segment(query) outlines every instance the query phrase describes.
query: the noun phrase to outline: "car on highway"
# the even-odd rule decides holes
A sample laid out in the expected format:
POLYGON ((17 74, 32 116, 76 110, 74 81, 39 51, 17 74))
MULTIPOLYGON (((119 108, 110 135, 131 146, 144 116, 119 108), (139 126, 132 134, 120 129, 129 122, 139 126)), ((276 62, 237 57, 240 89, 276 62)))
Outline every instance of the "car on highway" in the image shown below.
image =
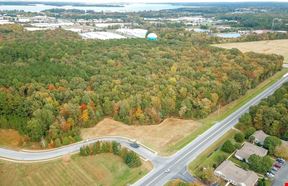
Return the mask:
POLYGON ((167 169, 163 172, 168 173, 170 172, 170 169, 167 169))

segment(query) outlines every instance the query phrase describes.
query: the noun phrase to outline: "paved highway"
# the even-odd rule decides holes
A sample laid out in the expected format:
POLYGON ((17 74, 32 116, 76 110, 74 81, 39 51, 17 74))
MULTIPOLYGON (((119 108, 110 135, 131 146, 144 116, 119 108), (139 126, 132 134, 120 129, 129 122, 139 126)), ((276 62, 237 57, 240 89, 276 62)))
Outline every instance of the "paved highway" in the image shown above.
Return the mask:
POLYGON ((284 83, 288 81, 288 77, 283 77, 260 94, 248 102, 236 111, 222 121, 218 122, 205 132, 179 151, 171 156, 165 158, 159 156, 147 148, 141 145, 139 148, 133 148, 128 144, 132 143, 129 139, 120 137, 107 137, 99 138, 83 141, 82 142, 56 149, 44 151, 18 151, 0 148, 0 157, 6 159, 18 161, 41 161, 56 158, 68 154, 78 152, 81 146, 96 142, 97 140, 110 141, 117 141, 122 145, 134 151, 140 155, 145 159, 150 160, 153 164, 153 170, 132 185, 139 186, 159 186, 163 185, 168 181, 174 178, 180 178, 189 181, 193 180, 193 177, 187 172, 187 165, 193 160, 202 152, 222 136, 236 124, 237 124, 239 118, 246 112, 248 112, 250 107, 257 104, 264 98, 270 95, 284 83))
POLYGON ((199 136, 194 140, 182 149, 173 155, 162 165, 154 169, 141 179, 134 184, 136 186, 157 186, 164 185, 168 181, 174 178, 179 178, 183 173, 184 168, 202 152, 216 141, 228 131, 237 124, 239 119, 244 113, 248 112, 250 107, 259 103, 263 99, 274 93, 274 91, 281 87, 283 83, 288 81, 288 76, 283 77, 260 94, 255 97, 225 119, 217 123, 203 134, 199 136))

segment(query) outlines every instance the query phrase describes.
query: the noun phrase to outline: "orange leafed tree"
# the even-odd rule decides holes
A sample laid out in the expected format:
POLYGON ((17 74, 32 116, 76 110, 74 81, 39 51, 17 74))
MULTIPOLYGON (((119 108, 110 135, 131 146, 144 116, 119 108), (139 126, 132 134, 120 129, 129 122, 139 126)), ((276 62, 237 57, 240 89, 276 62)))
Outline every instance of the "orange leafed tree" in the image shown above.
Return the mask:
POLYGON ((72 124, 70 120, 66 120, 68 121, 64 121, 61 126, 62 130, 66 132, 69 130, 70 130, 72 124))
POLYGON ((84 103, 82 103, 80 107, 82 111, 83 111, 87 109, 87 105, 84 103))
POLYGON ((141 108, 139 107, 138 106, 134 113, 134 116, 138 119, 143 116, 143 112, 141 108))
POLYGON ((55 90, 55 86, 53 84, 49 84, 48 86, 48 90, 55 90))
POLYGON ((88 121, 89 119, 89 113, 87 109, 86 109, 84 110, 83 111, 81 116, 81 120, 84 122, 88 121))

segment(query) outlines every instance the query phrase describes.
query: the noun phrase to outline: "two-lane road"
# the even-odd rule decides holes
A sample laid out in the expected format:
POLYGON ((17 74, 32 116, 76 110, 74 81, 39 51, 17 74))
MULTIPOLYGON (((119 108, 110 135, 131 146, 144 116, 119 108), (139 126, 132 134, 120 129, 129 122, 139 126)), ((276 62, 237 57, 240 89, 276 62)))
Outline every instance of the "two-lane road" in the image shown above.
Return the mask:
POLYGON ((170 157, 168 161, 164 165, 160 166, 149 173, 133 185, 138 186, 157 186, 164 185, 168 181, 174 178, 179 177, 179 172, 198 156, 207 148, 211 145, 238 123, 239 118, 245 113, 248 112, 250 107, 259 103, 263 99, 274 93, 274 91, 281 87, 284 83, 288 81, 288 77, 283 77, 260 94, 255 97, 240 108, 222 121, 216 124, 182 149, 170 157))
POLYGON ((85 140, 81 142, 55 149, 48 150, 32 151, 27 151, 23 150, 19 151, 9 149, 1 148, 0 149, 0 158, 7 159, 7 160, 20 161, 30 162, 37 161, 42 161, 54 159, 62 156, 68 154, 79 152, 80 147, 90 144, 94 143, 97 141, 115 141, 139 154, 143 159, 146 159, 150 161, 154 164, 157 165, 163 162, 165 159, 159 157, 153 152, 140 144, 138 148, 134 148, 130 146, 131 142, 129 139, 121 137, 100 137, 102 138, 98 138, 87 140, 85 140))

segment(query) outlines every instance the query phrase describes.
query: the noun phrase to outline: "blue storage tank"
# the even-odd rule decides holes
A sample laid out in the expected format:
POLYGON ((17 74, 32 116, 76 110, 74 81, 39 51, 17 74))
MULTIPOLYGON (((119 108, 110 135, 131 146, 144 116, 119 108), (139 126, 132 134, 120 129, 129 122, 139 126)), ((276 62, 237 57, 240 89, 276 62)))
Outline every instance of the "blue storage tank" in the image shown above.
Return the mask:
POLYGON ((147 36, 147 40, 153 41, 157 40, 157 35, 154 33, 149 33, 147 36))

